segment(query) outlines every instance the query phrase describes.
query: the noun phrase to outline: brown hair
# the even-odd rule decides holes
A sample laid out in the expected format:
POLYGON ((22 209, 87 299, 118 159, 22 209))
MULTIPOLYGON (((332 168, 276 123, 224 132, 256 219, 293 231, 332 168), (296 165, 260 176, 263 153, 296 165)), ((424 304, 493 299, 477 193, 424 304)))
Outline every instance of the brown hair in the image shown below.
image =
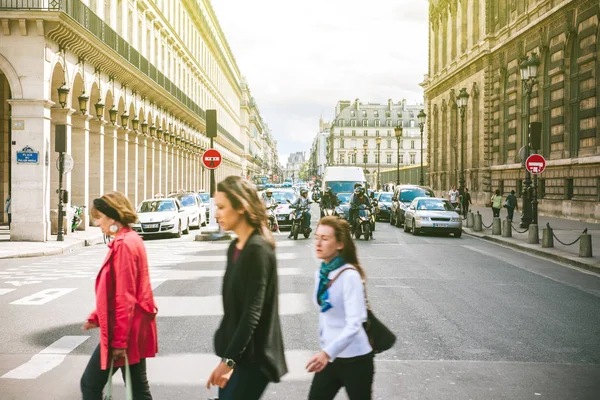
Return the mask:
POLYGON ((343 243, 344 247, 340 252, 340 256, 345 262, 350 264, 357 269, 363 281, 366 281, 366 275, 358 260, 356 246, 350 235, 350 228, 347 221, 334 216, 326 216, 328 217, 321 218, 318 225, 328 226, 334 229, 335 238, 338 243, 343 243))
MULTIPOLYGON (((116 211, 119 216, 119 222, 126 226, 135 223, 138 219, 138 217, 133 206, 127 197, 122 193, 118 191, 115 191, 104 194, 101 198, 105 203, 116 211)), ((90 215, 95 219, 99 219, 101 212, 97 210, 93 205, 90 210, 90 215)))
POLYGON ((263 202, 260 200, 257 192, 250 182, 238 176, 229 176, 217 184, 217 191, 224 193, 231 203, 233 208, 237 210, 243 209, 247 223, 252 227, 274 248, 275 242, 272 234, 267 225, 267 220, 266 209, 263 202))

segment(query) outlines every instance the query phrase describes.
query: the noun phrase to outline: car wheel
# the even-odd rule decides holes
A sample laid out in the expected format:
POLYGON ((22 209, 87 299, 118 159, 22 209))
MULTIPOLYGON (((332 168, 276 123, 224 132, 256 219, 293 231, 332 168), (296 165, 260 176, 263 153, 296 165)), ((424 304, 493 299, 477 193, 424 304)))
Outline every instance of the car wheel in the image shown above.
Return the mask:
POLYGON ((175 235, 176 238, 181 238, 182 233, 181 220, 180 222, 179 220, 178 231, 175 235))
MULTIPOLYGON (((415 222, 413 218, 412 223, 412 234, 415 236, 417 236, 419 233, 416 227, 415 226, 415 222)), ((405 222, 406 224, 406 221, 405 222)))
POLYGON ((187 229, 183 230, 183 234, 189 234, 190 230, 189 222, 189 218, 186 223, 186 228, 187 229))
POLYGON ((392 217, 392 213, 390 213, 389 220, 390 225, 394 225, 394 221, 392 217))
POLYGON ((398 215, 396 215, 395 220, 395 226, 398 227, 402 227, 402 224, 400 223, 400 219, 398 215))
POLYGON ((459 230, 455 232, 454 235, 455 238, 460 238, 462 235, 462 230, 459 230))
POLYGON ((403 231, 405 232, 409 232, 408 224, 406 222, 403 227, 403 231))

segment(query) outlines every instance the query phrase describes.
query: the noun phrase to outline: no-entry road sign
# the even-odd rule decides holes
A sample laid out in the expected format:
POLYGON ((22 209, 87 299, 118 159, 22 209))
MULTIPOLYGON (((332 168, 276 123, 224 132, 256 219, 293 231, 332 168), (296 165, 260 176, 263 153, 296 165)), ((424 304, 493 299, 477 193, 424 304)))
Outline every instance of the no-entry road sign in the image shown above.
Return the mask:
POLYGON ((528 157, 526 161, 525 166, 528 171, 533 174, 539 174, 543 172, 546 166, 546 161, 543 156, 537 154, 533 154, 528 157))
POLYGON ((219 151, 215 149, 210 149, 206 150, 202 157, 202 161, 204 166, 209 169, 216 169, 220 165, 222 161, 222 157, 219 151))

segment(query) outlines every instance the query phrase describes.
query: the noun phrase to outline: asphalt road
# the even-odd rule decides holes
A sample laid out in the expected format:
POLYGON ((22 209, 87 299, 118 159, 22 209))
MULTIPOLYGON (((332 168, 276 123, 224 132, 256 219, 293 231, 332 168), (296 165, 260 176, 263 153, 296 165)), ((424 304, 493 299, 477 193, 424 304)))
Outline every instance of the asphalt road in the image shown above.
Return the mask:
MULTIPOLYGON (((359 254, 368 275, 368 295, 376 314, 398 334, 398 345, 377 357, 374 399, 600 399, 600 280, 598 276, 470 237, 413 236, 382 221, 378 223, 374 241, 358 241, 359 254)), ((81 332, 80 326, 94 306, 94 280, 107 249, 101 244, 69 255, 32 259, 1 260, 0 273, 0 400, 79 399, 79 379, 98 340, 98 332, 81 332)), ((212 354, 212 338, 221 316, 220 287, 227 243, 193 242, 195 232, 180 239, 146 240, 159 311, 158 318, 160 356, 148 361, 148 372, 154 399, 206 399, 217 394, 204 388, 206 379, 219 360, 212 354)), ((310 302, 316 260, 312 254, 310 239, 288 240, 285 234, 277 237, 280 278, 280 300, 289 372, 282 383, 269 386, 264 399, 306 400, 311 376, 303 371, 305 362, 317 349, 317 311, 310 302)), ((115 375, 116 399, 123 393, 121 379, 115 375)), ((347 399, 344 392, 336 398, 347 399)))

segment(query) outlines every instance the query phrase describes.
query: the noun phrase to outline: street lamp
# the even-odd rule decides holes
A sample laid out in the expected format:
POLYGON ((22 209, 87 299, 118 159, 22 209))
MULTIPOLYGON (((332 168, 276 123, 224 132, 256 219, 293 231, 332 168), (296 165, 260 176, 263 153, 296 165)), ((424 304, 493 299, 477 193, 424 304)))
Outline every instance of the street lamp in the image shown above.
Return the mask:
MULTIPOLYGON (((368 143, 365 142, 363 145, 363 157, 364 165, 365 175, 367 175, 367 163, 368 157, 367 153, 368 147, 368 143)), ((367 187, 368 189, 368 185, 367 183, 367 187)), ((366 176, 365 177, 366 179, 366 176)), ((368 180, 367 181, 368 183, 368 180)))
POLYGON ((65 82, 63 82, 62 86, 57 89, 58 93, 59 103, 62 107, 63 109, 66 105, 67 101, 67 96, 70 92, 70 88, 67 86, 65 82))
POLYGON ((110 121, 114 126, 116 123, 117 116, 118 114, 118 110, 114 108, 114 104, 109 111, 109 117, 110 121))
POLYGON ((421 144, 420 149, 420 186, 424 186, 423 162, 423 133, 424 127, 426 120, 426 115, 422 109, 417 116, 418 122, 420 129, 420 139, 421 144))
MULTIPOLYGON (((523 87, 526 94, 526 125, 530 130, 530 104, 532 91, 534 86, 537 82, 537 74, 540 63, 539 59, 536 53, 532 53, 530 57, 526 57, 520 64, 520 69, 523 87)), ((524 187, 522 195, 523 199, 523 213, 521 219, 520 227, 527 228, 532 222, 537 224, 537 196, 533 196, 531 175, 527 169, 525 169, 525 174, 524 187)), ((527 132, 524 156, 524 161, 530 156, 530 132, 527 132)))
POLYGON ((355 146, 353 150, 354 158, 354 164, 358 163, 357 162, 357 153, 358 151, 356 147, 355 146))
POLYGON ((84 115, 88 112, 87 111, 89 96, 86 95, 84 91, 78 98, 79 108, 82 114, 84 115))
POLYGON ((465 184, 464 167, 464 119, 469 96, 465 88, 461 88, 459 94, 457 98, 457 103, 460 111, 461 123, 461 129, 460 152, 460 163, 461 167, 459 179, 459 195, 463 196, 465 184))
POLYGON ((102 120, 102 118, 104 114, 105 104, 99 99, 97 103, 94 104, 96 112, 96 117, 97 115, 98 120, 102 120))
POLYGON ((400 160, 400 152, 401 148, 400 147, 401 143, 402 131, 402 126, 397 126, 394 130, 396 139, 397 141, 397 176, 396 185, 400 184, 399 170, 400 160))
POLYGON ((381 136, 377 135, 376 137, 377 153, 377 190, 380 190, 381 185, 380 172, 380 147, 382 139, 381 136))

